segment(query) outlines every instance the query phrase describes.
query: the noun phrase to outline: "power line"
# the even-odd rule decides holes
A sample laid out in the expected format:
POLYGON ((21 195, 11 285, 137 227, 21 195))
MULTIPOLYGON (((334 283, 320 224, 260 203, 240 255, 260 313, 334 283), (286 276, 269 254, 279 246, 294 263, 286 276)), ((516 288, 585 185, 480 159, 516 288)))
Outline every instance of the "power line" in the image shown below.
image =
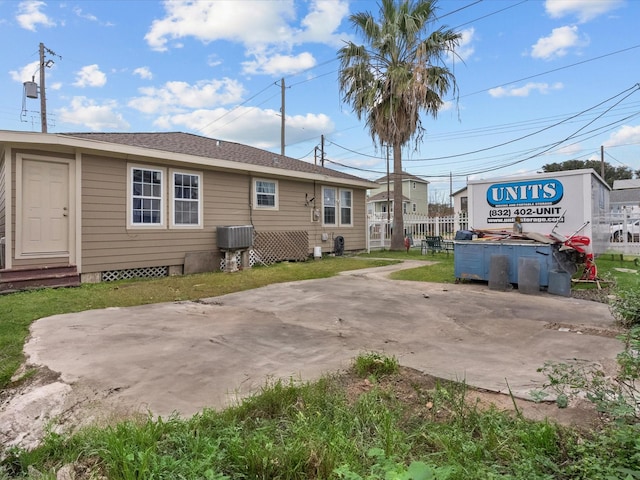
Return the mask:
POLYGON ((611 56, 626 52, 640 47, 640 43, 636 45, 612 52, 588 59, 578 62, 553 69, 543 72, 518 79, 471 93, 459 96, 458 98, 464 98, 481 93, 483 93, 493 89, 502 87, 516 83, 552 73, 569 68, 587 63, 611 56))

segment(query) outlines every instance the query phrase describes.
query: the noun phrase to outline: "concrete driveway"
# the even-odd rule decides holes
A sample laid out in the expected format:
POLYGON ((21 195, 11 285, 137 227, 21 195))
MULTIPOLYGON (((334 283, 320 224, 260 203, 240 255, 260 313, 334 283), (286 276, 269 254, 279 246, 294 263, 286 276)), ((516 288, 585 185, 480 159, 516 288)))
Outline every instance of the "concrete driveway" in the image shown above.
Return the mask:
POLYGON ((545 379, 535 370, 547 360, 559 361, 576 358, 611 365, 622 347, 620 342, 605 333, 614 326, 607 305, 546 294, 534 295, 489 290, 486 284, 448 285, 388 280, 389 271, 425 264, 421 262, 406 262, 402 265, 347 272, 333 278, 273 285, 259 289, 191 302, 179 302, 127 308, 113 308, 49 317, 35 322, 25 349, 29 363, 45 366, 61 375, 62 383, 83 394, 85 403, 108 401, 132 410, 141 409, 165 416, 174 412, 189 416, 205 407, 222 407, 260 389, 269 378, 295 378, 307 381, 348 366, 359 353, 374 351, 396 356, 401 364, 446 379, 463 380, 473 386, 505 393, 508 383, 513 393, 524 398, 545 379))

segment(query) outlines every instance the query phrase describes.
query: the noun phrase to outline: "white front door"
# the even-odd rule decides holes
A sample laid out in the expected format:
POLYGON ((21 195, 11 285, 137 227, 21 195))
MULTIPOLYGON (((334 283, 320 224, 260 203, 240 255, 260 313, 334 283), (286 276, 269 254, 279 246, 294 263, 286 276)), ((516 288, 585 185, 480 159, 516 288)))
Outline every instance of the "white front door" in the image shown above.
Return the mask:
POLYGON ((55 254, 68 255, 69 251, 69 164, 25 159, 22 163, 22 226, 21 245, 23 254, 55 254))

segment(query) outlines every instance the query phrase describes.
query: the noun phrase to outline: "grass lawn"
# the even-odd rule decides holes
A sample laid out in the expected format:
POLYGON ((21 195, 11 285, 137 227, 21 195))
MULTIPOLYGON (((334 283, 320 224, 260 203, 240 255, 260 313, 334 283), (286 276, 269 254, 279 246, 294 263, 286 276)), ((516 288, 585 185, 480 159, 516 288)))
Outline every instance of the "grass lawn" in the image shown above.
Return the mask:
MULTIPOLYGON (((454 254, 439 253, 422 255, 419 249, 411 249, 409 253, 384 251, 368 253, 368 257, 391 258, 433 261, 437 263, 400 271, 391 274, 391 278, 398 280, 420 281, 440 283, 455 283, 454 268, 454 254)), ((635 289, 640 288, 640 269, 634 256, 621 256, 617 254, 604 254, 595 260, 598 270, 598 277, 604 280, 600 287, 608 287, 611 283, 615 288, 624 289, 635 289)), ((572 288, 585 290, 598 289, 597 284, 587 283, 574 283, 572 288)), ((580 278, 580 270, 573 278, 580 278)))

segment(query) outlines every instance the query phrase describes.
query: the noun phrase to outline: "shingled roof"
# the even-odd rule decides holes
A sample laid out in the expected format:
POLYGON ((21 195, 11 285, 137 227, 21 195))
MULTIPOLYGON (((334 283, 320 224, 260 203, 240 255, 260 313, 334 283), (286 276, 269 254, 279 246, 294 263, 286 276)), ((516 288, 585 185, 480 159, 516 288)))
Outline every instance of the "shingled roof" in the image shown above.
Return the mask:
MULTIPOLYGON (((424 183, 431 183, 424 179, 404 171, 402 173, 402 181, 409 180, 418 181, 424 183)), ((388 177, 390 182, 394 182, 394 174, 387 175, 377 179, 373 182, 380 183, 386 183, 388 177)))
POLYGON ((291 171, 324 175, 331 177, 359 181, 369 181, 364 179, 338 171, 257 148, 233 142, 219 140, 182 132, 132 133, 64 133, 58 134, 64 136, 150 149, 180 154, 190 155, 213 159, 230 161, 291 171))

